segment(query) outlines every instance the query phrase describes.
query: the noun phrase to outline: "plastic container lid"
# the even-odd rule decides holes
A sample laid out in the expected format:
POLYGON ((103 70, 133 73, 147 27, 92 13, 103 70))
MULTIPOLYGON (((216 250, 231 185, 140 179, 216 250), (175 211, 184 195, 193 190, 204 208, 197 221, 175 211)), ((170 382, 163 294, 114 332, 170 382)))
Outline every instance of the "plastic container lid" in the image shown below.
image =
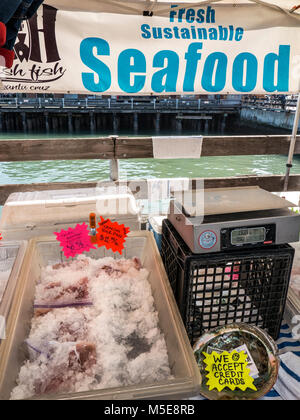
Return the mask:
POLYGON ((7 318, 9 313, 12 300, 18 280, 18 277, 25 253, 27 245, 27 241, 18 241, 14 242, 4 242, 0 243, 0 316, 7 318))
POLYGON ((258 187, 252 187, 217 188, 201 190, 190 191, 183 193, 175 193, 174 195, 176 200, 181 204, 186 215, 193 217, 197 216, 223 214, 235 213, 253 211, 280 209, 291 207, 295 207, 295 204, 288 201, 258 187))
POLYGON ((162 224, 163 220, 167 217, 163 216, 150 216, 148 220, 149 220, 149 222, 152 227, 157 233, 162 234, 162 224))
POLYGON ((49 191, 18 193, 14 193, 10 195, 3 208, 0 226, 2 230, 22 228, 42 226, 55 223, 56 224, 77 223, 88 218, 89 213, 93 212, 104 217, 111 216, 117 216, 119 219, 123 217, 136 219, 140 213, 140 209, 137 206, 135 199, 132 193, 123 189, 120 193, 115 192, 110 188, 90 188, 86 189, 53 190, 49 191))

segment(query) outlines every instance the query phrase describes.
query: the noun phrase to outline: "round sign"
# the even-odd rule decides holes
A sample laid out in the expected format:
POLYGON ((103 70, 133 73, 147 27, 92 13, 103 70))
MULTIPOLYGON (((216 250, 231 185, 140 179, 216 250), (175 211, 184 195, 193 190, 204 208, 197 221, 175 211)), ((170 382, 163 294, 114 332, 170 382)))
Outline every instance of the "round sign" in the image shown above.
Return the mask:
POLYGON ((212 231, 206 231, 202 233, 199 238, 199 244, 201 248, 206 249, 210 249, 214 247, 216 245, 217 241, 217 235, 212 231))

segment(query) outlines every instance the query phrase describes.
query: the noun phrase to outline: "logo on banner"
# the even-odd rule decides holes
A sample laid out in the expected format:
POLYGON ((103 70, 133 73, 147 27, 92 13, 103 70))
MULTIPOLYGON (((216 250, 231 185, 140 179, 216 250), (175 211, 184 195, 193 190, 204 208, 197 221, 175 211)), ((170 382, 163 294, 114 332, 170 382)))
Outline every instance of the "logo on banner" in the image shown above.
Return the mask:
MULTIPOLYGON (((56 25, 57 9, 43 4, 40 12, 36 14, 29 20, 23 22, 19 31, 14 48, 15 54, 15 60, 12 69, 4 69, 4 76, 2 80, 5 82, 14 82, 16 90, 41 91, 46 91, 51 87, 47 84, 56 81, 64 76, 66 70, 61 64, 61 59, 57 44, 56 33, 56 25), (32 84, 32 86, 23 85, 22 83, 32 84)), ((8 89, 13 89, 13 86, 9 85, 8 89)))

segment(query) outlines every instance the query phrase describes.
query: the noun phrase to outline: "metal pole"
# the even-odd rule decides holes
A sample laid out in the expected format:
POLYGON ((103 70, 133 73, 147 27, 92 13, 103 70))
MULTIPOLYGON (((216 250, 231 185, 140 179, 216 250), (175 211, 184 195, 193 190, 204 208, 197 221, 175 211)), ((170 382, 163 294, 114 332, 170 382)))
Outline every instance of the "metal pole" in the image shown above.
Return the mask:
POLYGON ((286 166, 286 172, 283 191, 286 192, 288 189, 288 185, 290 172, 292 167, 293 167, 293 160, 296 142, 297 138, 297 134, 299 125, 300 115, 300 94, 298 93, 297 107, 296 110, 295 114, 293 130, 291 138, 288 159, 286 166))

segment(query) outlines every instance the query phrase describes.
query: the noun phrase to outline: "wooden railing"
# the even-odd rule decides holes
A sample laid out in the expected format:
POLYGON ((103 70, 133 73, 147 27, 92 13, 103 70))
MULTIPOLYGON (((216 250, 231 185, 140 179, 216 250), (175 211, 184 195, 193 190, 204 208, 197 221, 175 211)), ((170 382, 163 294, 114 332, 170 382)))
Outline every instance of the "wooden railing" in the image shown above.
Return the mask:
POLYGON ((183 112, 216 111, 231 112, 239 110, 241 104, 241 100, 227 99, 197 99, 183 98, 179 99, 173 98, 137 98, 129 97, 125 99, 105 98, 88 98, 81 99, 59 98, 22 98, 0 97, 0 110, 6 112, 20 110, 24 111, 37 110, 75 110, 79 112, 85 110, 93 110, 101 112, 170 112, 185 111, 183 112))
MULTIPOLYGON (((53 160, 99 159, 124 159, 153 158, 153 150, 152 137, 126 137, 110 136, 112 137, 86 138, 69 138, 34 140, 5 140, 0 141, 0 161, 30 161, 53 160)), ((289 150, 290 142, 290 136, 284 135, 260 135, 256 136, 205 136, 203 140, 202 152, 202 156, 223 156, 283 154, 287 155, 289 150)), ((295 154, 300 154, 300 136, 298 136, 296 145, 295 154)))
MULTIPOLYGON (((56 139, 42 140, 14 140, 0 141, 0 161, 25 161, 95 159, 108 159, 114 162, 121 159, 153 158, 153 146, 151 137, 136 138, 111 136, 104 138, 56 139)), ((202 156, 226 156, 259 155, 288 155, 290 143, 290 136, 280 135, 270 136, 221 136, 203 137, 202 156)), ((205 178, 205 188, 219 187, 250 186, 257 185, 269 191, 283 191, 284 175, 251 176, 253 175, 225 178, 205 178)), ((0 205, 4 204, 9 195, 13 192, 35 191, 57 189, 96 187, 97 181, 92 182, 23 184, 11 185, 0 185, 0 205)), ((290 176, 288 191, 300 191, 300 174, 290 176)), ((134 193, 139 194, 141 183, 147 181, 129 181, 134 193)), ((295 150, 295 154, 300 154, 300 136, 298 136, 295 150)), ((197 179, 192 179, 192 186, 196 185, 197 179)))

